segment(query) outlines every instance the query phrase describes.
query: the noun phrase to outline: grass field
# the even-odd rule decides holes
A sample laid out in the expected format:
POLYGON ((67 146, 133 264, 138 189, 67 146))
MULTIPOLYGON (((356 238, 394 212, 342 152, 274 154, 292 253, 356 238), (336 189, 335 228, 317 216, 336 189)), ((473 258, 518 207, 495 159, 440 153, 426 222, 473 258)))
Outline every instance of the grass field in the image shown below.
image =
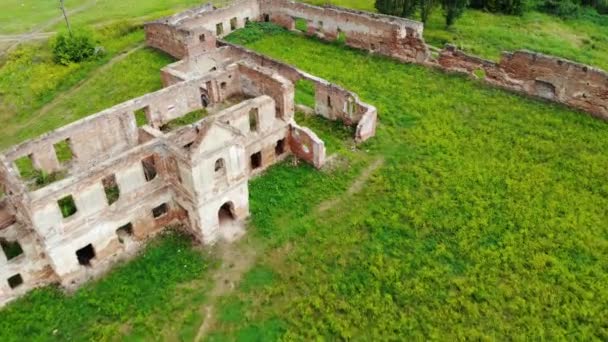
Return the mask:
MULTIPOLYGON (((379 108, 381 124, 376 137, 358 148, 353 148, 351 128, 298 114, 298 121, 319 133, 333 156, 330 168, 322 171, 288 162, 278 165, 249 184, 252 218, 247 239, 241 243, 258 249, 258 260, 232 295, 220 299, 209 340, 344 339, 372 340, 397 336, 401 339, 535 339, 608 340, 608 226, 608 185, 608 124, 583 114, 483 86, 480 82, 386 59, 274 29, 263 35, 252 27, 229 38, 238 43, 246 34, 249 47, 345 86, 379 108)), ((144 255, 99 282, 86 286, 71 297, 64 297, 55 288, 40 289, 0 311, 0 341, 25 340, 155 339, 192 340, 204 318, 201 311, 209 287, 208 268, 214 262, 191 247, 186 239, 171 234, 152 244, 144 255)), ((25 46, 0 67, 1 112, 0 147, 4 147, 160 87, 159 69, 172 59, 149 49, 132 50, 143 40, 141 29, 122 31, 120 23, 96 34, 109 48, 105 59, 67 67, 52 66, 47 45, 25 46)), ((588 20, 575 24, 536 14, 518 19, 468 11, 453 31, 445 32, 435 16, 425 32, 434 45, 453 39, 468 50, 494 59, 502 48, 551 49, 600 66, 607 62, 593 51, 576 53, 576 37, 591 37, 601 53, 605 28, 588 20), (496 26, 498 38, 485 40, 483 31, 496 26)), ((307 88, 299 87, 298 102, 310 101, 307 88)), ((343 3, 361 8, 370 2, 343 3)), ((163 11, 155 1, 145 6, 163 11)), ((83 17, 82 23, 98 20, 83 17)))
MULTIPOLYGON (((602 222, 607 221, 608 188, 603 180, 608 176, 607 123, 577 113, 482 86, 476 82, 384 59, 287 33, 274 33, 248 45, 255 50, 286 61, 316 75, 330 79, 354 91, 379 108, 381 124, 377 136, 355 153, 348 152, 348 140, 330 140, 329 145, 345 145, 337 151, 348 161, 339 180, 322 173, 310 174, 282 166, 252 184, 253 222, 265 243, 272 246, 258 266, 272 270, 273 280, 257 291, 243 289, 225 301, 225 310, 237 311, 242 316, 220 323, 214 336, 220 339, 245 336, 266 324, 282 328, 286 337, 310 339, 320 337, 370 340, 392 336, 445 339, 460 337, 495 339, 606 339, 608 330, 604 317, 608 316, 608 230, 602 222), (347 196, 343 191, 362 169, 376 159, 385 160, 358 195, 347 196), (317 208, 326 197, 335 197, 336 205, 322 212, 317 208), (310 177, 321 183, 309 189, 310 177)), ((309 120, 303 120, 326 138, 336 127, 309 120)))

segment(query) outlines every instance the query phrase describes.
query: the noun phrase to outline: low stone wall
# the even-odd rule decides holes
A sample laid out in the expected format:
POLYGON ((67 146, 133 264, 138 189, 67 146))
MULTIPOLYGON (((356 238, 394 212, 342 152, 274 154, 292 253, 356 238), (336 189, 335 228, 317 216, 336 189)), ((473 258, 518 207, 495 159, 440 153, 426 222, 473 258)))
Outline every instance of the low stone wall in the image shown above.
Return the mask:
POLYGON ((584 111, 603 119, 608 120, 608 73, 599 69, 577 63, 560 58, 527 51, 519 51, 512 53, 504 52, 500 61, 496 63, 466 54, 451 45, 441 51, 438 61, 439 65, 444 71, 466 73, 482 79, 491 84, 510 90, 556 102, 584 111))

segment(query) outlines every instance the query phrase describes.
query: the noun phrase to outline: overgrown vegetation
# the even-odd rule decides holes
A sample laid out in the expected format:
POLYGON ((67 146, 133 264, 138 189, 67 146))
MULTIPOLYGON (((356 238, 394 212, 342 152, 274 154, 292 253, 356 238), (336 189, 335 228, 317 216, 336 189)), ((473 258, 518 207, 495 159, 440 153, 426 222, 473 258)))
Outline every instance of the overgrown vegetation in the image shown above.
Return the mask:
POLYGON ((450 28, 465 11, 467 7, 496 13, 500 13, 510 15, 521 15, 528 11, 536 10, 564 18, 573 18, 578 16, 583 13, 593 13, 608 14, 608 0, 438 0, 375 0, 374 5, 375 9, 381 13, 405 17, 414 17, 417 11, 420 15, 420 18, 425 24, 436 6, 442 8, 446 26, 450 28))
POLYGON ((172 120, 160 127, 163 132, 168 132, 180 127, 192 124, 197 122, 204 118, 207 114, 207 112, 204 108, 199 110, 197 110, 187 113, 182 116, 172 120))
MULTIPOLYGON (((608 188, 601 182, 608 159, 604 143, 608 134, 606 123, 568 109, 506 93, 457 76, 451 76, 413 65, 407 65, 283 32, 257 40, 248 47, 345 86, 378 107, 381 121, 377 136, 360 148, 368 152, 349 151, 350 138, 328 140, 327 146, 341 146, 335 151, 347 163, 335 173, 316 172, 308 167, 279 166, 252 182, 250 189, 252 218, 256 234, 271 246, 258 265, 272 270, 272 280, 257 288, 240 289, 218 310, 246 314, 247 319, 222 321, 211 336, 220 339, 240 339, 263 326, 280 332, 282 339, 451 339, 455 337, 487 339, 607 339, 608 331, 602 319, 608 314, 607 274, 601 270, 608 266, 607 228, 599 223, 607 220, 608 188), (371 175, 359 194, 347 195, 344 190, 376 158, 384 159, 384 165, 371 175), (336 201, 329 208, 324 204, 332 196, 336 201)), ((325 139, 331 126, 321 120, 298 116, 298 122, 310 126, 325 139)))
MULTIPOLYGON (((168 231, 154 241, 133 261, 118 267, 100 281, 89 283, 71 295, 63 294, 57 287, 49 287, 32 291, 25 297, 9 305, 1 311, 0 330, 0 341, 77 340, 110 340, 126 335, 131 339, 161 338, 165 332, 162 328, 164 324, 171 324, 175 327, 172 333, 181 335, 183 323, 195 316, 196 321, 200 320, 199 306, 205 301, 205 287, 199 284, 205 279, 209 262, 199 251, 193 248, 190 239, 174 231, 168 231)), ((190 326, 183 326, 185 333, 189 333, 190 326)))
POLYGON ((91 35, 85 32, 78 32, 73 34, 63 33, 64 32, 58 34, 54 41, 52 42, 53 60, 57 63, 65 65, 82 62, 95 56, 99 56, 102 50, 97 50, 91 35))

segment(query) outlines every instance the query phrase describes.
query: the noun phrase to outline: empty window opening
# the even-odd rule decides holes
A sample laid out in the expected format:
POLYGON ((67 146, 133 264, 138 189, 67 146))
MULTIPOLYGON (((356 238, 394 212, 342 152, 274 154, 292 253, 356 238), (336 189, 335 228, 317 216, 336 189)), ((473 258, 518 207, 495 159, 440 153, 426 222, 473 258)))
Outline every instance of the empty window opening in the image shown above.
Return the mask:
POLYGON ((270 18, 269 14, 265 14, 267 13, 263 14, 264 22, 269 22, 270 20, 270 18))
POLYGON ((66 163, 70 162, 73 158, 73 153, 71 147, 71 142, 69 138, 66 139, 61 141, 53 145, 57 158, 60 163, 66 163))
POLYGON ((19 256, 23 254, 23 251, 21 246, 18 241, 8 241, 4 239, 0 239, 0 245, 8 261, 19 256))
POLYGON ((327 99, 327 106, 328 108, 332 108, 331 98, 328 94, 327 99))
POLYGON ((294 18, 295 22, 295 29, 302 32, 306 33, 308 29, 308 23, 306 19, 300 18, 294 18))
POLYGON ((285 151, 285 139, 281 139, 279 140, 278 140, 275 146, 275 152, 276 156, 278 156, 282 155, 285 151))
POLYGON ((234 17, 230 19, 230 25, 231 31, 237 29, 238 22, 236 17, 234 17))
POLYGON ((116 233, 118 237, 120 243, 123 243, 131 238, 133 234, 133 227, 131 223, 127 223, 116 230, 116 233))
POLYGON ((227 82, 221 82, 220 87, 222 90, 226 89, 227 84, 225 83, 227 82))
POLYGON ((155 161, 155 160, 153 155, 145 158, 141 161, 146 181, 150 181, 154 179, 156 177, 157 173, 155 161))
POLYGON ((117 201, 119 199, 120 195, 120 190, 117 183, 116 178, 114 174, 111 175, 106 177, 102 179, 102 183, 104 188, 104 190, 108 204, 110 205, 117 201))
POLYGON ((537 95, 544 98, 551 99, 555 98, 556 96, 556 90, 555 86, 551 83, 545 81, 539 80, 535 80, 535 86, 537 95))
POLYGON ((258 119, 259 113, 258 108, 252 108, 249 112, 249 126, 250 132, 257 132, 258 130, 258 119))
POLYGON ((230 202, 225 202, 220 208, 218 212, 218 218, 220 225, 222 225, 226 223, 229 223, 235 220, 233 204, 230 202))
POLYGON ((11 289, 14 289, 23 284, 23 280, 20 274, 16 274, 7 279, 7 281, 11 289))
POLYGON ((307 107, 314 108, 315 106, 315 83, 310 80, 304 78, 297 81, 295 85, 295 103, 307 106, 307 107))
POLYGON ((214 170, 216 174, 225 172, 225 162, 223 158, 219 158, 221 159, 216 160, 214 168, 214 170))
POLYGON ((342 44, 346 43, 346 34, 339 28, 338 27, 338 32, 336 40, 337 43, 342 44))
POLYGON ((205 34, 200 34, 199 37, 199 41, 201 42, 205 42, 206 39, 205 34))
POLYGON ((306 154, 310 153, 310 149, 307 144, 303 143, 302 145, 302 149, 305 154, 306 154))
POLYGON ((73 198, 71 194, 67 196, 62 198, 57 201, 59 207, 63 217, 64 219, 73 215, 78 211, 73 198))
POLYGON ((249 17, 245 17, 244 21, 246 26, 248 23, 249 25, 250 21, 249 17))
POLYGON ((256 169, 262 166, 262 158, 261 151, 259 152, 257 152, 251 155, 250 159, 251 165, 251 169, 256 169))
POLYGON ((145 125, 148 124, 148 119, 150 111, 149 105, 135 111, 134 112, 135 119, 136 121, 137 127, 140 127, 145 125))
POLYGON ((152 213, 154 218, 159 218, 167 214, 168 210, 168 205, 165 203, 164 203, 160 205, 154 208, 153 207, 152 213))
MULTIPOLYGON (((204 108, 205 108, 210 104, 208 92, 205 88, 199 88, 200 94, 201 103, 204 108)), ((212 70, 215 70, 216 68, 217 67, 213 67, 212 70)))
POLYGON ((217 24, 216 25, 216 35, 218 35, 218 36, 223 34, 223 23, 219 23, 217 24))
POLYGON ((14 162, 15 165, 22 179, 31 179, 36 177, 37 173, 34 167, 33 162, 33 157, 31 154, 26 156, 21 157, 14 162))
POLYGON ((76 253, 77 259, 80 265, 87 266, 91 266, 91 260, 95 258, 96 254, 94 248, 92 245, 93 244, 89 244, 84 247, 76 251, 76 253))

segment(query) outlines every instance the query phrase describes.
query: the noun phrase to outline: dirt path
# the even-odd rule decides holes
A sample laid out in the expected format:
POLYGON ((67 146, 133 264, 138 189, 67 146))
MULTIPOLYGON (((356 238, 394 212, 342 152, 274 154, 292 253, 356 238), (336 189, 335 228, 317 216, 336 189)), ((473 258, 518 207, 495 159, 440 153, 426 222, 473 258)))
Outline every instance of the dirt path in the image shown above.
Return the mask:
MULTIPOLYGON (((44 33, 42 32, 54 26, 63 20, 64 20, 63 16, 58 8, 59 15, 56 17, 37 26, 29 32, 20 35, 14 36, 19 38, 12 40, 14 42, 8 46, 4 51, 0 51, 0 56, 11 51, 15 48, 20 44, 26 41, 38 39, 44 39, 40 36, 53 33, 44 33)), ((68 17, 75 14, 83 11, 92 7, 96 5, 97 0, 92 0, 79 6, 67 11, 68 17)), ((12 36, 0 36, 6 38, 12 36)))
MULTIPOLYGON (((383 158, 379 157, 372 162, 368 167, 366 167, 350 186, 346 192, 346 195, 349 196, 360 192, 367 181, 371 176, 374 172, 382 166, 384 162, 383 158)), ((321 212, 328 210, 337 205, 343 197, 345 195, 340 195, 340 196, 330 199, 321 203, 317 208, 318 211, 321 212)))
POLYGON ((221 266, 213 273, 212 277, 214 285, 210 292, 208 301, 201 310, 204 315, 204 319, 194 340, 196 342, 200 341, 205 337, 216 322, 215 313, 215 307, 218 300, 234 290, 244 274, 252 267, 255 262, 257 253, 255 249, 248 244, 240 243, 232 243, 221 241, 216 247, 221 260, 221 266))

